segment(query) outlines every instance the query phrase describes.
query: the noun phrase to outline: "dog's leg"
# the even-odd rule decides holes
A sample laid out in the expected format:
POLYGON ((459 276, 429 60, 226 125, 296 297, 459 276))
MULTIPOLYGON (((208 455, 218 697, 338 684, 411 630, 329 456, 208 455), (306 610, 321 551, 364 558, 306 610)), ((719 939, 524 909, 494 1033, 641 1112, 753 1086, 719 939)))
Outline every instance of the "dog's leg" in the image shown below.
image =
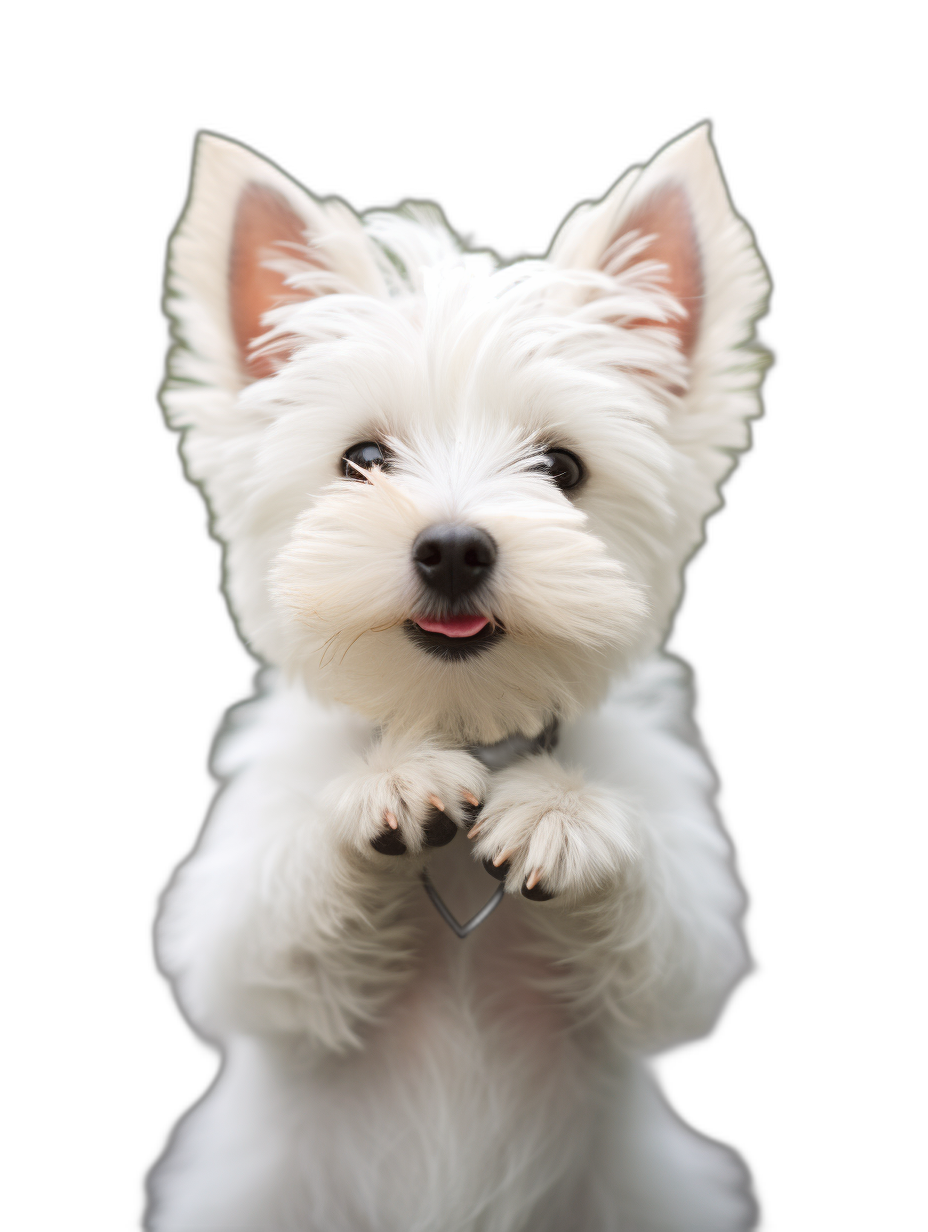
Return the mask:
MULTIPOLYGON (((557 754, 529 758, 494 778, 473 846, 484 859, 508 858, 507 888, 517 895, 535 871, 544 901, 523 901, 524 912, 549 956, 549 986, 581 1021, 598 1024, 604 1038, 620 1051, 654 1051, 709 1031, 735 981, 747 970, 747 954, 739 923, 745 900, 732 868, 731 851, 713 809, 714 777, 694 737, 686 676, 679 664, 659 658, 647 665, 595 715, 565 729, 557 754)), ((746 1171, 732 1151, 700 1138, 677 1121, 644 1071, 628 1060, 618 1063, 615 1083, 603 1085, 602 1150, 583 1192, 598 1196, 585 1225, 597 1230, 622 1226, 638 1232, 744 1232, 755 1219, 746 1171)))
POLYGON ((525 902, 526 915, 549 945, 563 996, 585 1015, 602 1013, 611 1019, 623 1043, 650 1051, 703 1034, 711 1028, 727 995, 749 964, 740 924, 745 899, 732 869, 731 852, 711 804, 715 780, 692 734, 685 677, 674 661, 656 659, 595 715, 567 729, 557 752, 528 758, 494 777, 474 842, 478 857, 507 866, 507 890, 547 901, 525 902))
POLYGON ((365 756, 352 756, 350 722, 307 702, 270 698, 255 704, 259 723, 237 736, 246 764, 221 791, 198 848, 176 876, 165 897, 157 932, 159 956, 193 1024, 219 1041, 237 1032, 295 1032, 306 1044, 337 1050, 358 1042, 358 1028, 377 1014, 408 972, 411 939, 403 908, 411 891, 421 893, 416 874, 426 848, 447 840, 467 819, 472 800, 482 800, 487 771, 467 753, 414 742, 375 741, 365 756))
POLYGON ((473 756, 459 749, 448 749, 427 740, 384 736, 354 768, 331 784, 325 795, 325 806, 335 832, 345 846, 368 858, 370 848, 385 855, 417 854, 430 847, 442 846, 453 839, 458 829, 469 822, 483 801, 488 773, 473 756))
POLYGON ((523 896, 540 902, 564 895, 571 902, 582 899, 619 879, 627 878, 640 859, 638 824, 634 809, 614 792, 587 783, 581 771, 563 768, 550 754, 540 754, 523 760, 495 776, 487 805, 469 834, 478 854, 498 877, 506 876, 510 889, 522 888, 523 896))

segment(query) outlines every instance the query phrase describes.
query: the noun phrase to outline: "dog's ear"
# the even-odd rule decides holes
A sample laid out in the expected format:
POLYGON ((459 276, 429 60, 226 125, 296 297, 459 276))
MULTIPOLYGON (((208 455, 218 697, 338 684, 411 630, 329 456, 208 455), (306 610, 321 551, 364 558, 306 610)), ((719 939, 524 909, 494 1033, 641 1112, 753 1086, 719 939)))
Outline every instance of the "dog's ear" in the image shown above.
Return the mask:
POLYGON ((189 200, 171 242, 168 269, 168 309, 183 348, 209 370, 207 382, 230 391, 274 372, 286 347, 278 344, 270 353, 254 345, 268 330, 267 313, 286 303, 343 290, 383 295, 383 284, 358 218, 341 202, 321 202, 269 162, 236 142, 203 132, 197 139, 189 200))
POLYGON ((313 256, 308 222, 278 189, 252 179, 242 187, 237 199, 228 257, 228 280, 229 312, 238 358, 244 374, 256 378, 272 375, 275 369, 272 355, 255 350, 255 342, 265 331, 265 316, 273 308, 304 297, 287 285, 286 263, 302 259, 308 265, 320 268, 320 261, 313 256))
POLYGON ((656 283, 676 300, 677 311, 622 320, 623 327, 661 327, 673 331, 694 372, 710 351, 716 353, 741 345, 752 336, 754 319, 761 313, 769 287, 749 229, 733 211, 711 141, 709 124, 703 123, 669 144, 647 166, 631 168, 600 202, 580 207, 565 220, 552 245, 551 260, 561 268, 594 269, 609 273, 634 272, 634 266, 649 261, 656 283))

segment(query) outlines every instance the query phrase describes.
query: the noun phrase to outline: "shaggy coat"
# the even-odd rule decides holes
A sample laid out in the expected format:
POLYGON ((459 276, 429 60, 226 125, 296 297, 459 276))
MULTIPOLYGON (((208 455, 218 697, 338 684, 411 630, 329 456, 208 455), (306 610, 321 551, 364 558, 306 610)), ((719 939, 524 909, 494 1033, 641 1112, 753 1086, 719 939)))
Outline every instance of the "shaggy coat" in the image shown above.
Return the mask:
POLYGON ((714 780, 693 727, 687 669, 663 653, 683 574, 756 413, 765 355, 752 341, 769 287, 749 230, 732 209, 705 124, 627 173, 600 202, 575 209, 543 258, 508 262, 464 247, 435 207, 416 203, 359 216, 338 200, 320 201, 251 150, 209 133, 198 138, 190 197, 170 247, 167 306, 175 335, 163 403, 224 551, 226 595, 242 638, 263 664, 257 697, 231 710, 214 755, 220 789, 200 841, 165 893, 157 928, 158 956, 193 1027, 223 1050, 222 1072, 208 1094, 180 1123, 150 1180, 149 1232, 744 1232, 756 1217, 745 1168, 733 1153, 682 1125, 658 1093, 645 1056, 708 1032, 748 962, 740 925, 744 901, 713 805, 714 780), (436 591, 413 548, 434 527, 479 534, 490 553, 468 593, 436 591), (423 889, 422 870, 458 920, 475 915, 505 877, 502 904, 463 941, 445 925, 423 889), (570 482, 551 468, 567 452, 570 482), (378 460, 353 462, 365 442, 378 460))

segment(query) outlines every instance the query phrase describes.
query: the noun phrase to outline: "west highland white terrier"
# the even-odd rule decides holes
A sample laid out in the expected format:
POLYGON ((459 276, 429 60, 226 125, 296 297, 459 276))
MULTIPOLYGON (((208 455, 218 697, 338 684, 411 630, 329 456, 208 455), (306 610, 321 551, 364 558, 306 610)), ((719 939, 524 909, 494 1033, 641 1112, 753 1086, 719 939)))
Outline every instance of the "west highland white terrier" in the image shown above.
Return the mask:
POLYGON ((149 1230, 162 1232, 742 1232, 756 1220, 747 1172, 734 1153, 686 1128, 665 1104, 645 1058, 708 1032, 749 961, 740 926, 744 900, 713 805, 715 782, 693 726, 688 670, 662 651, 690 559, 757 412, 766 354, 752 341, 769 285, 749 229, 732 209, 706 126, 699 125, 565 219, 545 258, 507 261, 463 245, 434 205, 413 202, 359 216, 338 199, 319 200, 252 150, 210 133, 198 138, 190 197, 170 246, 167 305, 174 335, 163 405, 224 549, 226 596, 243 639, 262 664, 258 696, 230 711, 214 756, 220 790, 199 842, 166 891, 157 928, 158 955, 191 1025, 223 1051, 219 1079, 180 1123, 150 1179, 149 1230))

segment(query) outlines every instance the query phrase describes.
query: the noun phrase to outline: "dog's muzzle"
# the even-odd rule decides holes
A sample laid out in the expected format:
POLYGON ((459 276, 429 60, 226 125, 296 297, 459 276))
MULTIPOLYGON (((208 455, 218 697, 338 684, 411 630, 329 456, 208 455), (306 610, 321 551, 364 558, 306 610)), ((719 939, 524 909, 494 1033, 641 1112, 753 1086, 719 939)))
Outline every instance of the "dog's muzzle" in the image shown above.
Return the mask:
POLYGON ((454 523, 432 525, 421 532, 413 544, 412 558, 415 569, 425 588, 425 606, 431 609, 420 618, 407 621, 405 627, 406 634, 422 650, 446 661, 460 661, 486 650, 502 636, 502 630, 486 610, 479 613, 480 589, 489 578, 497 560, 496 544, 488 534, 480 528, 454 523), (472 635, 464 633, 460 624, 469 616, 476 617, 478 627, 472 635))
POLYGON ((417 573, 428 589, 451 603, 472 591, 487 580, 496 562, 497 552, 493 538, 478 528, 457 524, 444 524, 429 527, 418 535, 413 546, 412 557, 417 573))

